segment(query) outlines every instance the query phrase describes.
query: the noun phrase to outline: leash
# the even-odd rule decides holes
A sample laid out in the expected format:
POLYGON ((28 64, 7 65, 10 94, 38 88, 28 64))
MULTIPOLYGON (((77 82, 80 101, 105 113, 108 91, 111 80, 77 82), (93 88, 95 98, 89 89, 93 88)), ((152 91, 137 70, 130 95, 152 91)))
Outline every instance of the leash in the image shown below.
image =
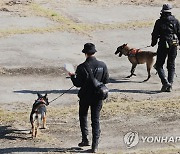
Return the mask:
POLYGON ((151 47, 151 45, 146 46, 141 48, 139 48, 139 50, 151 47))
POLYGON ((49 102, 50 103, 56 100, 60 97, 62 96, 69 91, 74 87, 74 85, 71 87, 63 93, 49 102))

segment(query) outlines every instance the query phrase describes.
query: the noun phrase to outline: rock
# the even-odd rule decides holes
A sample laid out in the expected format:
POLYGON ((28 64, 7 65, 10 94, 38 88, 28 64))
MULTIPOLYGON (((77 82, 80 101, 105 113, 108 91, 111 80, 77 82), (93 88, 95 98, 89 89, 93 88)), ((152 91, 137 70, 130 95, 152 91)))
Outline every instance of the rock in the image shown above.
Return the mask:
POLYGON ((12 0, 8 2, 7 1, 6 5, 10 5, 10 6, 18 4, 22 4, 26 5, 33 2, 31 1, 33 0, 12 0))
POLYGON ((11 12, 6 8, 1 8, 0 11, 9 12, 11 12))

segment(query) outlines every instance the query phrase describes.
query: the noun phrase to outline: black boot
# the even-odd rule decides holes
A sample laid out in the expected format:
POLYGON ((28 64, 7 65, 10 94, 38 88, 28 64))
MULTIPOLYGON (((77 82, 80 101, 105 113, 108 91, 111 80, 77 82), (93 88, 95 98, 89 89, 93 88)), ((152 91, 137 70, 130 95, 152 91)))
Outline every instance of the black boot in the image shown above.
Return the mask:
POLYGON ((86 146, 90 146, 89 142, 87 138, 81 140, 83 141, 79 143, 78 146, 81 147, 86 146))
POLYGON ((172 85, 169 83, 165 84, 164 83, 161 89, 161 92, 171 92, 172 88, 172 85))
POLYGON ((162 85, 161 92, 168 92, 167 89, 168 91, 171 85, 166 78, 164 70, 162 67, 157 67, 156 65, 156 69, 158 73, 159 77, 161 80, 162 85))
POLYGON ((96 153, 98 149, 98 142, 94 143, 93 141, 91 151, 92 153, 96 153))
POLYGON ((169 84, 171 85, 167 87, 166 92, 171 92, 172 90, 172 84, 169 84))

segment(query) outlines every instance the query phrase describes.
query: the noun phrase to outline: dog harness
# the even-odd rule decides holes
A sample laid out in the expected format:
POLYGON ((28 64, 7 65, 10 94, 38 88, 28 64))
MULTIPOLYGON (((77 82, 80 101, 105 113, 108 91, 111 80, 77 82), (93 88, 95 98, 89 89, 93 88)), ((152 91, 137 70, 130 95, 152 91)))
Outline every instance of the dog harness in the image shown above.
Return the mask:
POLYGON ((41 98, 37 100, 36 99, 33 105, 32 110, 30 116, 30 120, 32 123, 33 119, 33 114, 36 113, 37 113, 38 109, 41 107, 43 107, 42 111, 43 110, 46 114, 46 108, 44 107, 48 104, 43 100, 45 99, 41 99, 41 98))
POLYGON ((135 57, 138 65, 139 63, 137 56, 137 53, 140 52, 140 49, 136 49, 132 48, 132 50, 131 48, 128 54, 128 56, 133 57, 135 57))
POLYGON ((39 107, 46 105, 46 101, 45 103, 44 99, 38 99, 38 101, 37 99, 33 105, 33 109, 35 113, 39 107))

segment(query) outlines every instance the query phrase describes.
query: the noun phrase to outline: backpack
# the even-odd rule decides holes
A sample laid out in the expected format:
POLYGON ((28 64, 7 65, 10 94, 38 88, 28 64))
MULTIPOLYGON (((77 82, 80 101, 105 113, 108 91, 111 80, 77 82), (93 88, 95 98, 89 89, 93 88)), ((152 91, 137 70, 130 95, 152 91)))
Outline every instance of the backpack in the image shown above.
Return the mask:
POLYGON ((178 46, 179 42, 178 38, 176 34, 175 23, 174 25, 173 20, 169 20, 167 21, 159 20, 161 21, 160 28, 161 33, 159 34, 163 35, 163 37, 166 41, 168 47, 175 46, 173 47, 178 46))
POLYGON ((91 69, 90 68, 89 64, 87 62, 86 66, 88 74, 89 73, 91 81, 92 79, 93 86, 95 90, 94 93, 96 97, 100 100, 105 100, 108 96, 109 89, 106 87, 106 85, 99 81, 95 78, 93 73, 91 69))

